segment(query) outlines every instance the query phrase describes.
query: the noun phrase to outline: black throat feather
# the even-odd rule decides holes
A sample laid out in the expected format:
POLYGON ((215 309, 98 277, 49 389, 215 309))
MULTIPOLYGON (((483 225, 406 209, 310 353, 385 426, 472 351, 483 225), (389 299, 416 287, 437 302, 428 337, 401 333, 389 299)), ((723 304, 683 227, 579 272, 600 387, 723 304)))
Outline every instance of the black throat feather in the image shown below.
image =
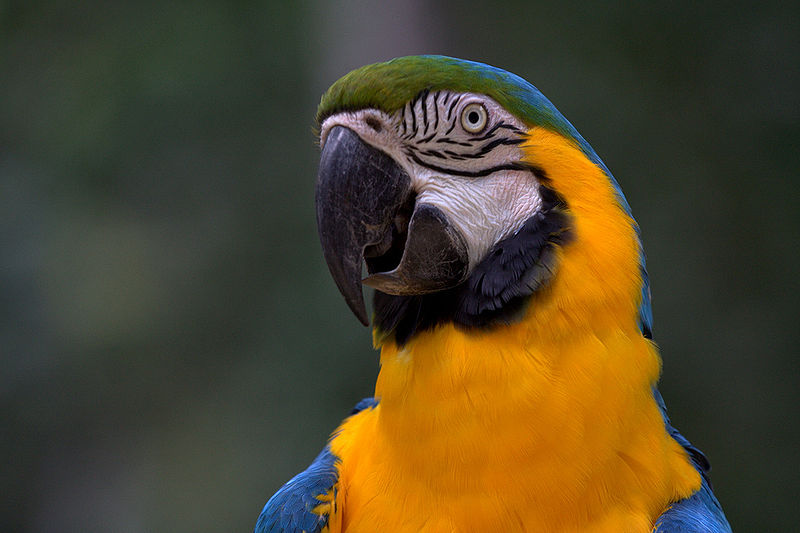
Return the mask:
POLYGON ((495 244, 466 280, 457 286, 446 290, 419 296, 396 296, 374 291, 374 323, 380 335, 392 338, 400 347, 416 334, 450 322, 465 329, 493 327, 502 324, 510 324, 520 319, 532 297, 552 276, 556 267, 555 249, 570 240, 570 218, 563 200, 552 190, 542 184, 541 193, 543 202, 542 209, 527 220, 517 232, 495 244))

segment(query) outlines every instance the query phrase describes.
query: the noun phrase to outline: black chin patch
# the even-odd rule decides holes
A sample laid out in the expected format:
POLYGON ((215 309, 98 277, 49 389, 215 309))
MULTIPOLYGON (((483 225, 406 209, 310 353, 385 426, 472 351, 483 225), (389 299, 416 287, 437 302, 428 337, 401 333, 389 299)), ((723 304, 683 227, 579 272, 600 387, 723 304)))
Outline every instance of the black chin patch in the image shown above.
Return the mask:
POLYGON ((543 208, 525 222, 515 234, 497 243, 463 283, 448 290, 417 296, 395 296, 375 291, 374 298, 375 326, 383 333, 393 337, 397 345, 403 345, 417 333, 450 322, 467 329, 491 327, 500 324, 508 324, 518 320, 533 295, 548 282, 556 269, 555 248, 569 241, 569 218, 564 203, 552 190, 541 186, 543 208))

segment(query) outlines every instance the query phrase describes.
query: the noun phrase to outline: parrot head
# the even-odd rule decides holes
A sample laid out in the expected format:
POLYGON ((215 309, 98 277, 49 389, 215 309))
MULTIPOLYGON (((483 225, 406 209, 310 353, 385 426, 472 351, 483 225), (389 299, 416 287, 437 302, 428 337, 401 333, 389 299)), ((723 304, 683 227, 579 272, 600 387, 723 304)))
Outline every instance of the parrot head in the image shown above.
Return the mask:
MULTIPOLYGON (((638 234, 622 192, 606 167, 576 130, 534 86, 514 74, 479 63, 441 56, 411 56, 362 67, 337 80, 322 97, 317 117, 322 151, 316 193, 318 229, 326 262, 339 289, 353 312, 365 326, 369 324, 361 284, 375 288, 375 327, 403 343, 418 332, 449 321, 468 329, 518 321, 534 298, 550 289, 566 262, 580 263, 580 258, 570 259, 570 249, 597 232, 605 236, 594 254, 602 271, 604 256, 617 263, 626 261, 624 250, 631 247, 634 255, 621 276, 635 279, 639 323, 645 335, 649 335, 649 294, 638 234), (599 214, 614 209, 626 230, 620 232, 599 214)), ((591 277, 593 248, 583 247, 583 270, 573 267, 573 288, 580 278, 591 277)))

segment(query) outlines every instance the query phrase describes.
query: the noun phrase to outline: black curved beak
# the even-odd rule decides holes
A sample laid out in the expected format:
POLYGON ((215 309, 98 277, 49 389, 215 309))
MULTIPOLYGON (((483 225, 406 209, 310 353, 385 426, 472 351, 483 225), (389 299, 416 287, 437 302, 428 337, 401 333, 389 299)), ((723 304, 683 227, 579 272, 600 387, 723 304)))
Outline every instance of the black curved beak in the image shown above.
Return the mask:
POLYGON ((414 203, 415 196, 409 175, 386 153, 366 143, 354 131, 342 126, 335 126, 328 132, 321 156, 316 192, 318 229, 325 259, 336 284, 352 311, 365 326, 369 323, 362 293, 362 265, 365 260, 370 274, 363 282, 383 292, 398 295, 424 294, 454 286, 466 277, 468 261, 467 246, 462 236, 448 221, 444 213, 434 206, 414 203))

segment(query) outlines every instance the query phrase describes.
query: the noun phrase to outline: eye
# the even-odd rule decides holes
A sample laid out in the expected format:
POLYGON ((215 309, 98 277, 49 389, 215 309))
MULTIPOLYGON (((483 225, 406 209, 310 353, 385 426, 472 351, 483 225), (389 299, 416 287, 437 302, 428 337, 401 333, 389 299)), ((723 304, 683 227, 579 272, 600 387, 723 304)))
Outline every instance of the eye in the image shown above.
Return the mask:
POLYGON ((464 107, 461 116, 461 123, 463 128, 468 132, 473 133, 477 133, 481 131, 485 128, 488 121, 488 114, 486 109, 481 103, 471 103, 464 107))

